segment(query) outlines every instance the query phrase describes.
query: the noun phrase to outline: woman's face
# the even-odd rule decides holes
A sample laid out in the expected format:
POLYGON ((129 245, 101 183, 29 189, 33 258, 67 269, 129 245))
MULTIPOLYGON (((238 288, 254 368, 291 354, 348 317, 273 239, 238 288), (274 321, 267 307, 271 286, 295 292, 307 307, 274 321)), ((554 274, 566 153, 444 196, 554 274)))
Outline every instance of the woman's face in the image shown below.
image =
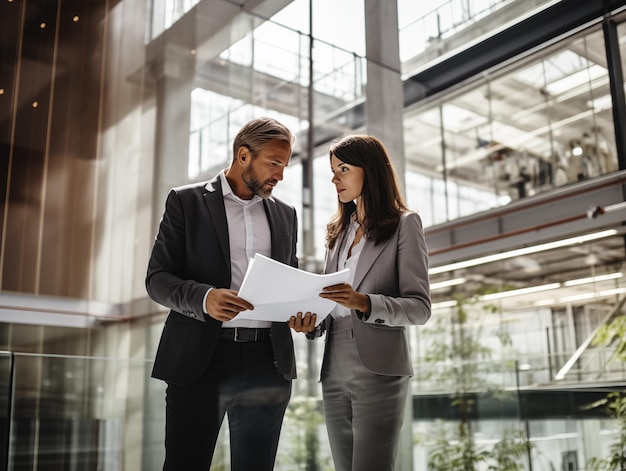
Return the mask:
POLYGON ((364 180, 364 169, 360 167, 348 164, 341 161, 333 154, 331 157, 331 170, 333 174, 332 183, 335 185, 339 200, 343 203, 357 200, 361 196, 364 180))

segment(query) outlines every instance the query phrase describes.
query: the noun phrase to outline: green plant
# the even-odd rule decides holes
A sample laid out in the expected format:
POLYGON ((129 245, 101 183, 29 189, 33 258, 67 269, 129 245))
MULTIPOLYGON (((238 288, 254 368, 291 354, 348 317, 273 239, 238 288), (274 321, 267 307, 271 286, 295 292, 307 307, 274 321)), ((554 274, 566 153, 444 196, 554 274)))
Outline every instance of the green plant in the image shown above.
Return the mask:
POLYGON ((612 361, 617 361, 626 362, 626 315, 620 315, 607 324, 600 327, 597 332, 592 343, 595 346, 606 346, 615 343, 615 350, 612 361))
MULTIPOLYGON (((479 303, 484 290, 471 299, 455 296, 456 308, 451 319, 440 318, 435 321, 430 333, 431 340, 428 346, 428 352, 424 357, 425 362, 435 364, 435 368, 429 370, 423 377, 434 381, 440 385, 445 385, 453 391, 451 404, 458 412, 459 422, 455 432, 441 427, 429 452, 428 461, 429 468, 433 471, 474 471, 480 463, 487 463, 489 470, 508 471, 517 471, 523 468, 521 462, 531 446, 522 432, 506 430, 501 440, 489 450, 476 447, 473 437, 471 415, 473 410, 475 393, 490 393, 496 397, 506 397, 507 393, 498 385, 486 379, 484 366, 491 357, 493 349, 483 343, 481 328, 470 329, 468 325, 473 307, 479 303)), ((497 334, 502 349, 512 348, 510 338, 501 328, 497 334)), ((500 313, 496 305, 481 305, 479 309, 481 315, 500 313)))
MULTIPOLYGON (((608 458, 592 457, 586 465, 593 471, 626 471, 626 394, 622 392, 611 392, 604 398, 585 407, 587 409, 602 407, 610 418, 616 423, 618 431, 617 437, 609 448, 610 454, 608 458)), ((620 315, 611 322, 600 327, 594 338, 592 345, 597 346, 606 346, 614 344, 615 350, 612 361, 626 362, 626 316, 620 315)))
POLYGON ((528 453, 532 446, 522 431, 504 431, 502 439, 495 445, 488 455, 489 466, 487 471, 518 471, 522 469, 521 461, 528 453))
POLYGON ((435 442, 430 451, 428 467, 429 471, 473 471, 481 464, 485 464, 488 471, 519 471, 523 469, 521 462, 524 456, 528 453, 530 445, 521 431, 505 431, 501 440, 490 449, 477 449, 470 437, 470 433, 465 433, 458 437, 454 433, 442 426, 435 437, 435 442))
POLYGON ((606 398, 600 400, 590 405, 589 408, 602 407, 606 410, 608 416, 617 422, 618 426, 618 438, 610 445, 610 455, 607 459, 593 457, 588 461, 587 466, 593 471, 626 471, 626 395, 621 392, 613 392, 608 394, 606 398))
MULTIPOLYGON (((464 433, 457 434, 451 431, 443 425, 441 425, 435 437, 435 442, 430 450, 428 460, 428 469, 432 471, 466 471, 475 469, 475 466, 487 460, 487 453, 484 451, 476 451, 469 430, 464 433)), ((460 423, 460 427, 467 427, 467 424, 460 423)))
POLYGON ((320 409, 319 400, 313 397, 299 396, 291 399, 285 414, 284 428, 289 430, 288 436, 290 436, 289 451, 281 455, 278 460, 279 466, 287 466, 288 470, 319 471, 333 469, 328 467, 329 458, 322 460, 319 454, 319 445, 318 432, 320 425, 324 423, 324 419, 320 409))

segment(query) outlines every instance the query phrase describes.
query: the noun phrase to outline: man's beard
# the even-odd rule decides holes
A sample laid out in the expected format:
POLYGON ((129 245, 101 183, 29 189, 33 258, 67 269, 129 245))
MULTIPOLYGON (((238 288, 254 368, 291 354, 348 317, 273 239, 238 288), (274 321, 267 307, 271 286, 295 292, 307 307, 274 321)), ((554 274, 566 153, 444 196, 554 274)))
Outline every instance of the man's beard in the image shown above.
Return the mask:
POLYGON ((259 181, 256 175, 251 168, 246 168, 242 174, 242 178, 244 182, 250 191, 254 194, 266 199, 270 197, 273 189, 273 185, 277 182, 274 180, 267 180, 263 182, 259 181), (265 186, 267 185, 271 183, 268 190, 265 186))

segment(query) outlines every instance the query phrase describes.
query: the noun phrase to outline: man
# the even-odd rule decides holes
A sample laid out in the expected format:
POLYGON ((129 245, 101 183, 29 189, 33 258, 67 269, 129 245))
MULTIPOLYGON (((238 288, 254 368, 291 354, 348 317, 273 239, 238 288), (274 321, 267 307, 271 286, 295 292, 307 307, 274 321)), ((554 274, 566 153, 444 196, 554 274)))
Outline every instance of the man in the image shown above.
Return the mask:
POLYGON ((256 252, 296 267, 297 218, 294 207, 270 196, 274 187, 283 177, 283 171, 289 162, 295 137, 285 126, 271 118, 259 118, 246 123, 233 141, 233 163, 210 181, 172 189, 169 193, 147 270, 146 285, 150 298, 170 309, 157 351, 152 376, 167 382, 166 401, 165 471, 209 470, 224 414, 228 415, 231 450, 231 467, 232 471, 273 470, 283 416, 291 393, 291 382, 296 376, 292 336, 288 324, 237 319, 237 313, 254 307, 236 295, 251 258, 256 252))

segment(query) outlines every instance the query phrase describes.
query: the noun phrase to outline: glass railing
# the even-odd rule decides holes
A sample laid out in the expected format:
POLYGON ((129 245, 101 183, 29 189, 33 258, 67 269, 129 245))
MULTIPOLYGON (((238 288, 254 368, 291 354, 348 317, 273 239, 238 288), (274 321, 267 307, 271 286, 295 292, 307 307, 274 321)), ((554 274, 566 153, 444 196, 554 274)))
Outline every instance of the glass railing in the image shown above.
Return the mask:
POLYGON ((0 372, 2 379, 0 390, 0 402, 5 433, 3 437, 4 469, 11 470, 34 469, 117 470, 160 469, 162 440, 155 414, 160 415, 161 406, 151 406, 151 397, 162 397, 160 382, 148 381, 148 361, 70 356, 48 356, 20 353, 0 355, 0 372))
POLYGON ((494 0, 487 2, 469 2, 465 0, 451 0, 441 4, 434 9, 429 2, 429 9, 425 11, 425 7, 417 8, 415 2, 400 0, 399 5, 401 60, 405 60, 423 52, 434 42, 450 36, 471 25, 500 8, 511 0, 494 0))
MULTIPOLYGON (((0 471, 63 469, 111 471, 151 471, 162 467, 165 383, 150 378, 151 361, 92 357, 42 355, 0 352, 0 438, 2 447, 0 471)), ((413 445, 413 469, 454 469, 449 461, 454 457, 468 459, 482 456, 488 465, 496 462, 499 453, 508 453, 521 467, 515 469, 539 469, 549 463, 557 470, 567 460, 577 460, 580 466, 594 456, 605 457, 610 455, 609 445, 619 438, 619 428, 602 408, 588 408, 589 404, 609 398, 608 394, 621 390, 625 377, 624 371, 604 386, 545 384, 537 379, 547 367, 532 357, 518 361, 453 365, 464 368, 465 377, 456 375, 457 382, 449 381, 445 389, 436 387, 427 380, 427 368, 419 364, 412 380, 411 425, 408 429, 413 445), (449 450, 446 462, 441 455, 443 449, 449 450)), ((323 406, 318 392, 307 396, 306 372, 302 370, 286 414, 275 469, 281 471, 312 469, 333 469, 324 423, 323 406)), ((226 421, 215 452, 212 471, 229 469, 229 447, 226 421)), ((431 369, 443 370, 442 365, 433 365, 431 369)))
POLYGON ((459 469, 511 469, 522 470, 545 469, 584 469, 589 462, 614 458, 615 449, 610 448, 624 438, 623 422, 610 418, 612 409, 618 411, 625 398, 622 392, 626 379, 623 362, 603 361, 614 357, 612 349, 596 349, 583 356, 561 381, 556 378, 559 367, 575 354, 531 355, 501 362, 463 361, 415 365, 415 375, 412 382, 413 410, 414 469, 444 470, 459 469), (509 459, 509 467, 505 467, 503 459, 509 459))
POLYGON ((9 416, 11 408, 11 383, 13 360, 12 354, 8 352, 0 352, 0 471, 6 471, 8 462, 9 450, 9 445, 10 423, 9 416))
MULTIPOLYGON (((518 21, 520 15, 550 2, 525 2, 506 0, 480 0, 476 1, 460 0, 455 0, 432 2, 416 2, 412 0, 398 0, 400 55, 403 62, 423 53, 430 49, 436 49, 441 41, 451 37, 467 29, 506 7, 519 6, 519 8, 511 8, 512 14, 511 20, 518 21)), ((508 20, 506 16, 499 18, 490 28, 483 26, 477 29, 475 40, 490 29, 500 28, 508 20)), ((465 40, 466 46, 472 40, 465 40)))

